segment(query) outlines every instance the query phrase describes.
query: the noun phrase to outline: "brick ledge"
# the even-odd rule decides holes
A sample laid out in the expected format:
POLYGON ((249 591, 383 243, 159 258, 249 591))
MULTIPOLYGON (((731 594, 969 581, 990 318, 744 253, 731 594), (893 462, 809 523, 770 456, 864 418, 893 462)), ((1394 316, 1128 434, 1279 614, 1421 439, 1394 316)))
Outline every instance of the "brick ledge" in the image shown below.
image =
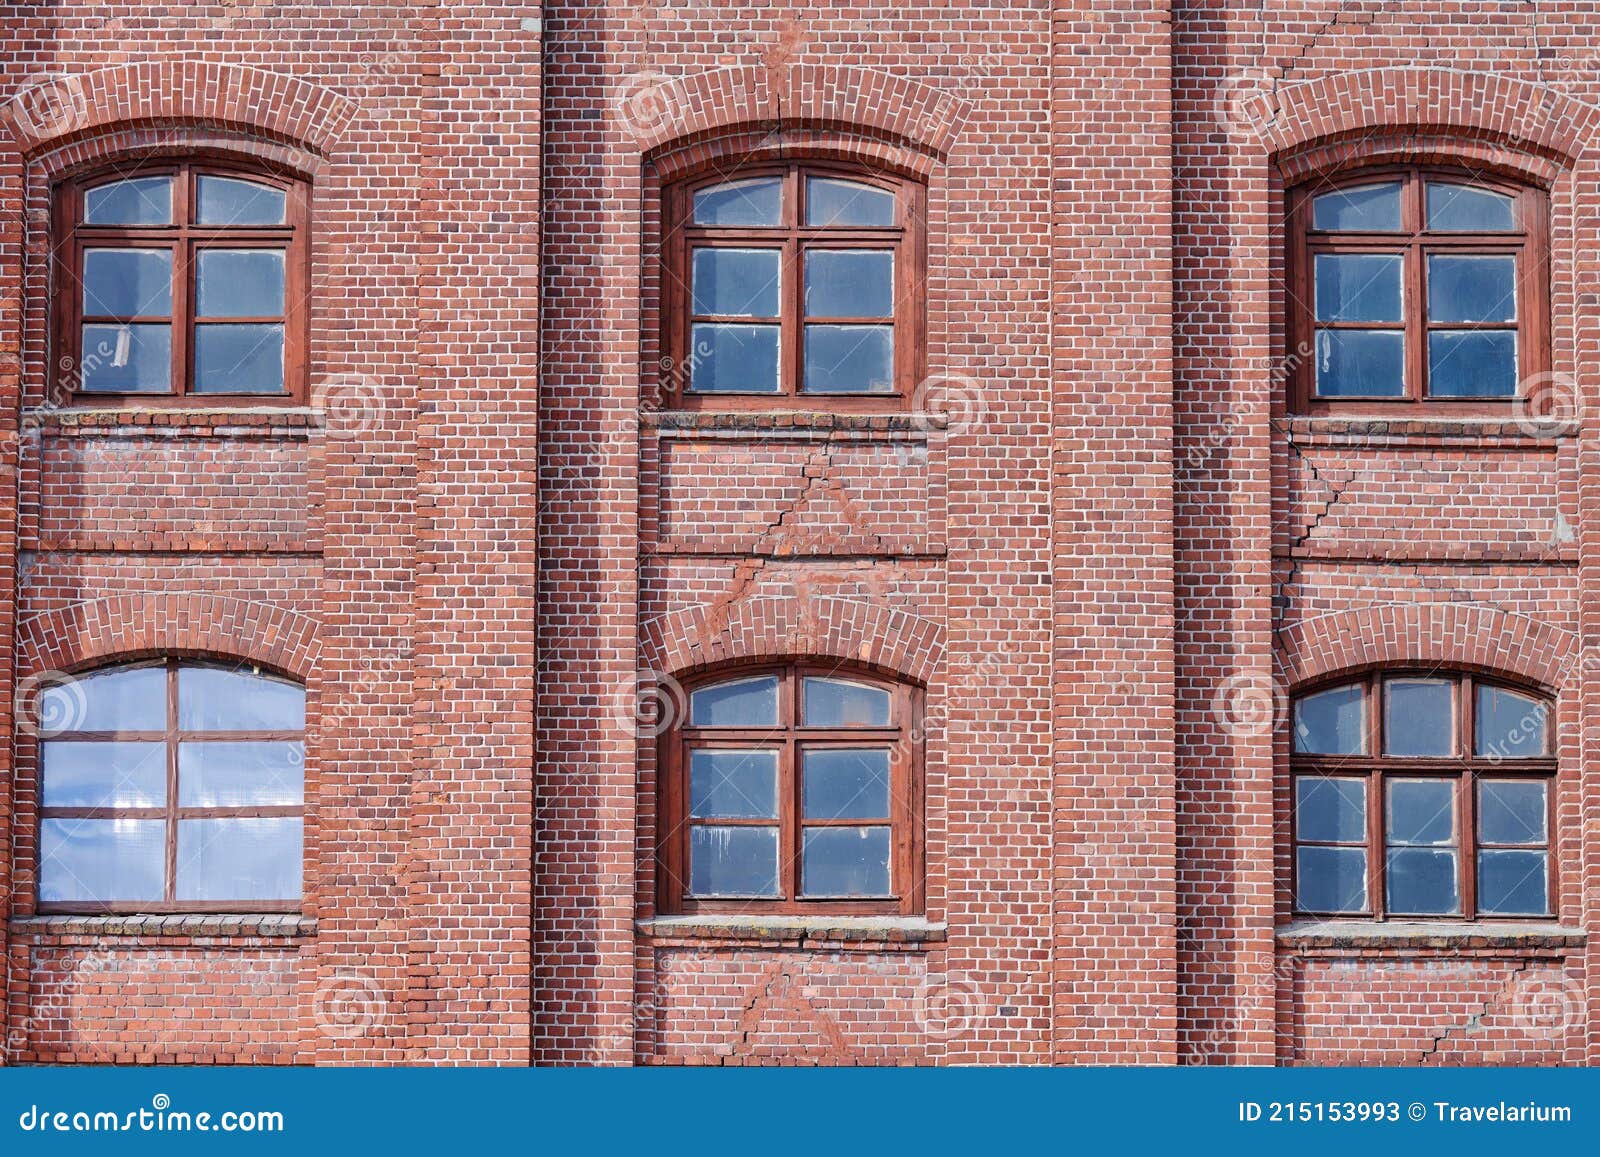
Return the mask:
POLYGON ((316 936, 317 918, 291 915, 173 914, 169 915, 129 916, 45 915, 10 919, 8 927, 14 934, 47 936, 166 937, 214 937, 291 938, 316 936))
POLYGON ((1390 947, 1409 948, 1469 949, 1506 947, 1523 948, 1574 948, 1583 946, 1587 939, 1587 930, 1550 923, 1470 923, 1302 921, 1276 928, 1276 941, 1282 947, 1306 949, 1386 948, 1390 947))
POLYGON ((137 407, 89 406, 64 408, 28 407, 22 413, 24 430, 31 425, 55 435, 139 436, 158 431, 178 436, 276 436, 304 438, 324 424, 324 412, 307 406, 274 406, 208 407, 137 407))
POLYGON ((776 942, 792 946, 805 946, 819 942, 838 943, 901 944, 910 945, 943 942, 947 936, 948 925, 919 917, 769 916, 710 915, 659 917, 637 921, 636 928, 643 937, 654 940, 740 942, 776 942))

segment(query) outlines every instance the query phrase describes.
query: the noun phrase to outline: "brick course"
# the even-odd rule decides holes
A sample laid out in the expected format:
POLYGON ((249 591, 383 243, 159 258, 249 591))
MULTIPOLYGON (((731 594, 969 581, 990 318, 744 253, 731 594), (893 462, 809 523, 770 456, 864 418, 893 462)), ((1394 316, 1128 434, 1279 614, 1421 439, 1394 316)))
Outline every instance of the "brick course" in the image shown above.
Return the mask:
POLYGON ((0 27, 0 590, 0 890, 0 1016, 5 1062, 628 1064, 1258 1063, 1585 1064, 1600 1059, 1587 930, 1600 889, 1590 853, 1600 774, 1579 735, 1600 713, 1600 683, 1582 643, 1599 635, 1600 454, 1585 409, 1600 392, 1595 278, 1600 16, 1591 5, 1351 0, 959 0, 953 3, 554 0, 540 4, 11 4, 0 27), (1385 663, 1464 665, 1526 680, 1558 697, 1558 928, 1470 940, 1433 931, 1399 942, 1288 934, 1286 701, 1301 683, 1385 663), (38 777, 29 694, 50 674, 166 653, 249 661, 307 682, 309 698, 304 919, 279 927, 208 918, 158 927, 38 917, 34 910, 38 777), (926 914, 914 927, 680 928, 654 919, 657 733, 683 709, 680 682, 707 669, 801 656, 849 664, 924 686, 926 914), (1551 365, 1577 392, 1566 421, 1305 417, 1288 412, 1283 189, 1353 164, 1417 161, 1492 169, 1551 189, 1551 365), (926 183, 925 381, 907 413, 673 411, 660 359, 662 189, 679 178, 782 157, 877 165, 926 183), (311 397, 306 407, 89 408, 50 388, 50 185, 108 160, 175 150, 221 152, 298 172, 312 191, 311 397))

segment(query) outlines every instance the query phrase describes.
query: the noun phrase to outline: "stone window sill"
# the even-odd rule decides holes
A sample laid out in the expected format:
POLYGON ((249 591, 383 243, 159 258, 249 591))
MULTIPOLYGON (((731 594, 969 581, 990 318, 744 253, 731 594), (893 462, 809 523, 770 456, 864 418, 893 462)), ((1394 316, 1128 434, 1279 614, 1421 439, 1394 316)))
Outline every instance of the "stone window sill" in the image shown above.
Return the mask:
POLYGON ((636 926, 641 935, 655 941, 776 944, 793 947, 808 947, 822 944, 914 947, 946 940, 947 924, 916 917, 784 916, 698 915, 661 917, 639 921, 636 926))
POLYGON ((285 939, 314 937, 317 931, 317 920, 313 917, 279 914, 171 914, 165 915, 125 916, 52 915, 15 918, 9 922, 10 932, 21 935, 85 937, 169 937, 262 938, 285 939))
POLYGON ((162 432, 185 436, 228 436, 305 438, 323 423, 323 413, 303 405, 269 404, 256 406, 172 406, 158 407, 116 406, 30 407, 23 410, 23 427, 47 431, 54 436, 136 437, 162 432))
POLYGON ((756 436, 767 438, 814 439, 838 435, 877 437, 900 437, 915 441, 925 440, 930 430, 941 430, 948 426, 948 416, 937 412, 889 412, 859 413, 797 410, 769 411, 710 411, 665 409, 645 413, 643 426, 663 436, 745 438, 756 436))
POLYGON ((1286 419, 1286 428, 1291 440, 1302 445, 1368 445, 1379 446, 1416 441, 1440 440, 1460 444, 1478 444, 1489 443, 1533 447, 1577 436, 1577 422, 1519 422, 1509 412, 1505 417, 1385 416, 1291 415, 1286 419))
POLYGON ((1585 930, 1552 923, 1487 922, 1471 923, 1425 922, 1302 921, 1276 928, 1276 940, 1280 946, 1293 949, 1343 949, 1358 948, 1463 949, 1503 948, 1566 949, 1582 947, 1588 938, 1585 930))

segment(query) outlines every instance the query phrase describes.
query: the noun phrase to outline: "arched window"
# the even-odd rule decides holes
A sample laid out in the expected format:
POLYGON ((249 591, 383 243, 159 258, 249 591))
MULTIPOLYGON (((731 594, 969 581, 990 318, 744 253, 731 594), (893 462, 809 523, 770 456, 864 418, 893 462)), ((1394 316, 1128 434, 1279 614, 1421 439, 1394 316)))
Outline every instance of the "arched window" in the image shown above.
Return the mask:
POLYGON ((689 687, 687 717, 663 737, 658 905, 662 912, 917 913, 922 905, 921 695, 917 688, 837 669, 797 663, 716 676, 689 687))
POLYGON ((922 308, 921 187, 907 180, 857 169, 793 163, 752 167, 680 184, 667 192, 662 265, 664 348, 668 356, 661 382, 670 401, 685 407, 771 407, 774 403, 850 409, 906 408, 920 375, 922 308))
POLYGON ((52 359, 58 391, 84 400, 137 398, 143 404, 169 399, 303 398, 306 354, 307 194, 303 181, 201 161, 133 162, 62 183, 56 190, 53 271, 56 357, 52 359))
POLYGON ((1439 412, 1500 413, 1549 368, 1547 241, 1547 204, 1543 190, 1477 174, 1412 166, 1364 170, 1332 180, 1322 178, 1292 190, 1289 201, 1288 305, 1294 406, 1303 411, 1353 413, 1439 412))
POLYGON ((290 681, 239 667, 168 660, 110 668, 50 684, 40 692, 38 888, 42 912, 297 911, 302 887, 305 690, 290 681))
POLYGON ((1554 912, 1555 863, 1551 853, 1556 768, 1551 701, 1535 693, 1464 673, 1386 671, 1304 693, 1294 701, 1292 761, 1293 872, 1296 910, 1307 915, 1448 919, 1548 917, 1554 912))

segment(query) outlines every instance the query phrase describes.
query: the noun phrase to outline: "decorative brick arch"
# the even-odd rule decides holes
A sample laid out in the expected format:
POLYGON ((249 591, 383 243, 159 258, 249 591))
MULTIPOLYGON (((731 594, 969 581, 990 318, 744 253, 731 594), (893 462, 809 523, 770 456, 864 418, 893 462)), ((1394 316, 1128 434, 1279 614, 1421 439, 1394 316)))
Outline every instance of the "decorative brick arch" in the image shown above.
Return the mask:
POLYGON ((1519 676, 1553 692, 1560 691, 1578 654, 1576 635, 1528 617, 1489 607, 1448 603, 1437 604, 1395 603, 1324 615, 1294 625, 1278 634, 1276 656, 1284 683, 1291 688, 1341 671, 1385 664, 1412 662, 1478 668, 1519 676))
POLYGON ((724 663, 790 657, 830 658, 876 667, 926 685, 937 668, 943 649, 943 632, 937 623, 912 613, 853 599, 825 597, 808 599, 762 598, 739 602, 730 606, 702 605, 672 612, 646 622, 642 630, 641 661, 643 668, 676 677, 724 663))
POLYGON ((861 67, 829 64, 799 64, 782 70, 743 65, 675 77, 646 73, 620 92, 615 108, 645 153, 745 130, 764 130, 776 125, 869 133, 940 157, 948 152, 972 108, 969 101, 950 90, 910 78, 861 67))
POLYGON ((26 618, 19 623, 17 640, 19 673, 27 678, 48 671, 72 671, 120 660, 163 654, 183 654, 231 657, 259 663, 305 682, 316 665, 318 642, 317 624, 304 614, 286 608, 205 593, 122 594, 83 602, 26 618))
POLYGON ((11 130, 29 155, 71 142, 129 128, 177 127, 215 131, 222 130, 264 136, 326 157, 355 114, 357 103, 341 93, 287 74, 224 63, 165 59, 115 66, 79 74, 61 74, 26 84, 14 92, 7 110, 11 130))
POLYGON ((1264 97, 1257 128, 1270 154, 1288 156, 1320 141, 1402 128, 1445 130, 1455 137, 1506 143, 1515 149, 1573 160, 1588 150, 1600 110, 1557 90, 1503 74, 1432 68, 1399 67, 1334 73, 1276 88, 1264 97))

